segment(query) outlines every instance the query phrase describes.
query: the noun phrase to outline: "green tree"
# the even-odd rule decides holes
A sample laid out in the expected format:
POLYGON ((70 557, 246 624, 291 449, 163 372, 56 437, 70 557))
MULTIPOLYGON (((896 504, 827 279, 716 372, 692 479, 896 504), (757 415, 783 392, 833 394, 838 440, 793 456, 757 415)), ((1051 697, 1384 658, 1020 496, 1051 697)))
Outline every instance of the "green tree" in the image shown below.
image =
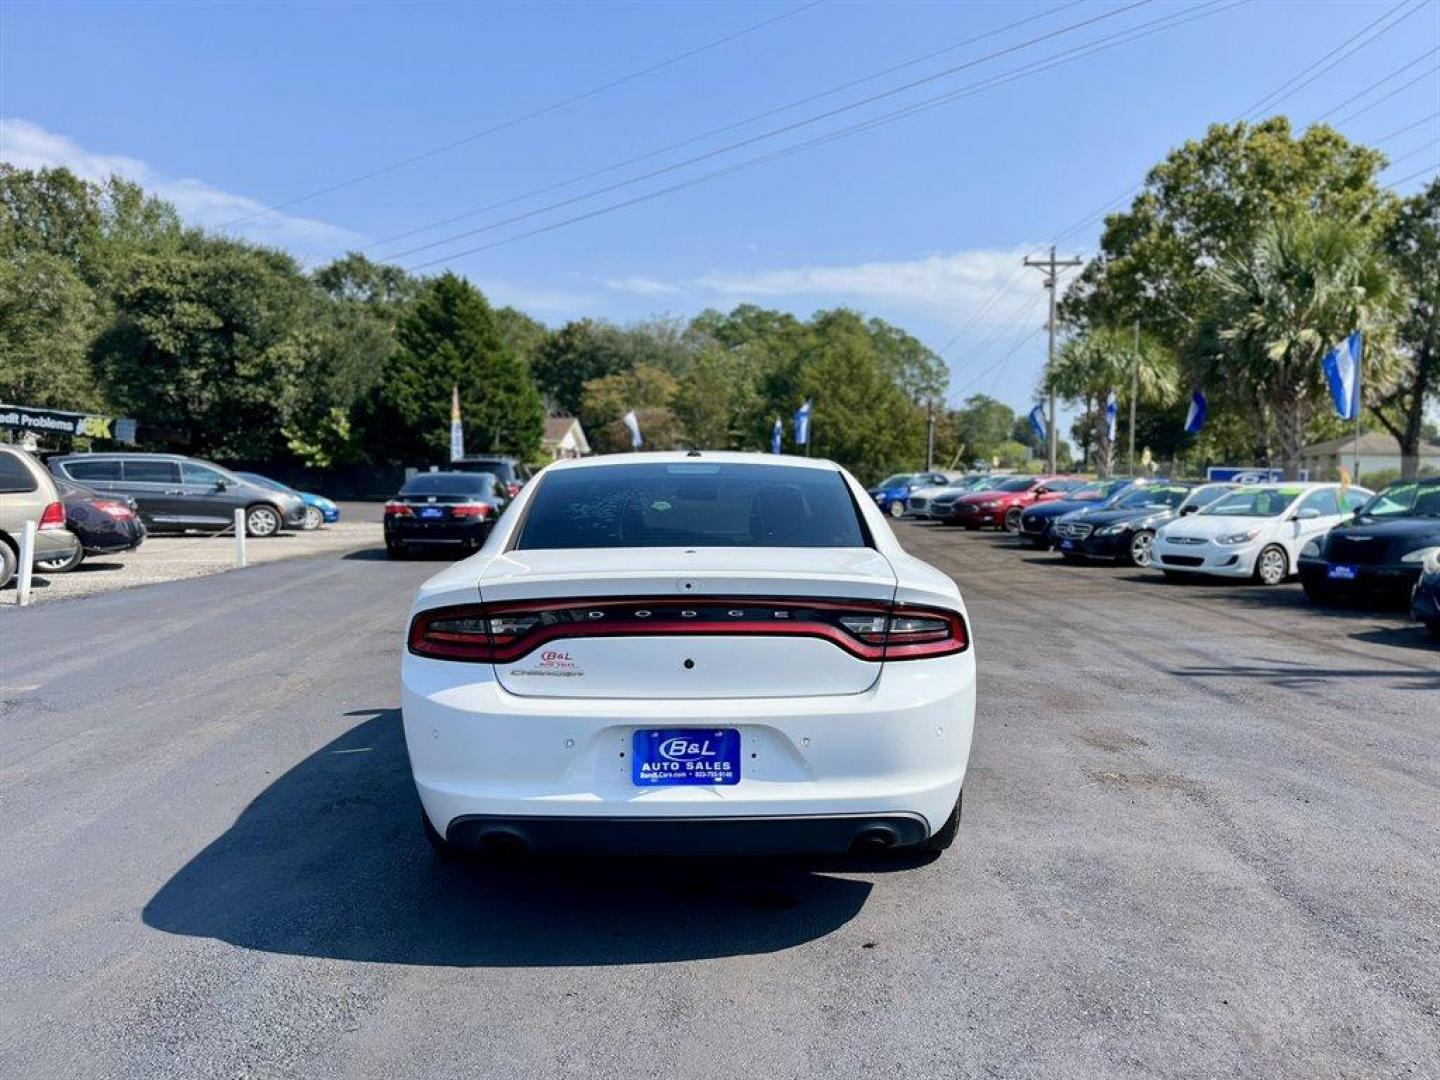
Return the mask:
POLYGON ((1371 400, 1376 418, 1399 440, 1402 454, 1401 476, 1408 479, 1416 477, 1428 405, 1440 390, 1440 178, 1402 204, 1394 220, 1382 236, 1382 245, 1396 271, 1404 296, 1404 312, 1397 327, 1397 342, 1406 366, 1392 389, 1371 400))
POLYGON ((1327 396, 1320 364, 1323 355, 1357 328, 1366 333, 1366 375, 1372 392, 1386 381, 1387 341, 1398 296, 1392 270, 1372 243, 1372 230, 1354 222, 1304 215, 1286 218, 1265 229, 1249 249, 1232 254, 1211 272, 1218 297, 1214 315, 1223 349, 1216 357, 1219 381, 1247 390, 1266 411, 1270 430, 1288 479, 1297 478, 1309 420, 1327 396))
POLYGON ((1009 406, 985 394, 974 394, 966 398, 962 408, 955 411, 952 418, 955 432, 959 440, 964 460, 989 462, 1000 444, 1011 440, 1017 426, 1017 415, 1009 406))
POLYGON ((81 279, 72 266, 62 258, 41 252, 0 258, 0 383, 0 402, 73 409, 100 408, 105 402, 92 377, 87 355, 106 308, 102 297, 81 279))
POLYGON ((526 366, 506 351, 490 306, 480 291, 451 272, 425 282, 418 296, 403 312, 396 327, 396 348, 358 414, 369 453, 375 459, 398 463, 439 463, 447 459, 452 388, 459 387, 467 450, 508 453, 531 458, 538 450, 545 414, 542 401, 526 366))
POLYGON ((630 434, 622 419, 626 411, 635 411, 646 450, 676 449, 681 444, 682 432, 673 407, 680 392, 680 382, 666 370, 650 365, 642 364, 623 371, 591 380, 584 385, 579 415, 593 449, 601 454, 632 450, 630 434))

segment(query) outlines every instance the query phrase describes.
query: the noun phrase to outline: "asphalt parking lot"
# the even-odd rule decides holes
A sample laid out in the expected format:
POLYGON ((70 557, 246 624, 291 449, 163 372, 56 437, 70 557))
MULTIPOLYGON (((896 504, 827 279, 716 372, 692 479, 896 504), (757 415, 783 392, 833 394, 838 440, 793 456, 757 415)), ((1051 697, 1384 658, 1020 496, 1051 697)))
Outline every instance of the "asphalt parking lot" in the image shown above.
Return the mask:
POLYGON ((0 971, 0 1075, 19 1077, 955 1077, 1376 1077, 1440 1075, 1440 653, 1401 613, 1316 612, 1294 587, 1174 586, 1138 570, 1063 565, 997 536, 904 524, 896 529, 909 548, 955 575, 970 606, 980 665, 980 703, 960 841, 934 863, 577 862, 448 868, 435 864, 419 832, 398 719, 397 664, 406 607, 435 563, 387 562, 376 551, 285 562, 0 615, 0 971))

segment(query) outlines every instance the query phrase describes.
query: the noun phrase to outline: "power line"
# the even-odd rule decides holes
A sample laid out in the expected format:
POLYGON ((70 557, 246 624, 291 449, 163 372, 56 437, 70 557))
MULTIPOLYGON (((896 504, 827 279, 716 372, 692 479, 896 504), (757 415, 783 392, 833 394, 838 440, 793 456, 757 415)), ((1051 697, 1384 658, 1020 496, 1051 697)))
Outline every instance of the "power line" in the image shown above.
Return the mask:
POLYGON ((1395 158, 1388 163, 1385 169, 1381 170, 1381 175, 1397 165, 1431 149, 1437 145, 1440 145, 1440 139, 1433 139, 1428 142, 1417 147, 1395 158))
POLYGON ((1440 110, 1391 132, 1386 135, 1371 141, 1371 145, 1381 145, 1430 121, 1440 117, 1440 110))
POLYGON ((1440 65, 1437 65, 1382 96, 1369 104, 1364 106, 1337 122, 1336 126, 1342 126, 1350 122, 1396 96, 1405 90, 1440 71, 1440 65))
POLYGON ((497 123, 476 132, 282 202, 278 202, 224 224, 220 228, 229 228, 268 214, 353 186, 449 151, 528 121, 536 119, 646 76, 800 14, 820 5, 825 0, 810 0, 795 8, 763 20, 584 91, 497 123))
POLYGON ((505 218, 394 253, 386 258, 400 259, 484 232, 549 212, 681 169, 698 163, 808 126, 938 80, 1072 31, 1119 15, 1150 3, 1155 0, 1134 0, 1126 6, 1094 16, 931 74, 813 115, 595 189, 505 218))
POLYGON ((1391 182, 1391 187, 1398 187, 1414 179, 1431 172, 1440 171, 1440 159, 1435 162, 1417 171, 1399 179, 1391 182))
POLYGON ((1320 123, 1346 106, 1362 98, 1385 83, 1412 67, 1440 51, 1440 46, 1428 50, 1408 63, 1392 71, 1380 79, 1316 117, 1313 123, 1320 123))
POLYGON ((626 159, 474 209, 382 238, 364 246, 361 250, 370 250, 555 191, 735 130, 822 99, 1030 23, 1050 17, 1086 1, 1070 0, 1046 11, 926 53, 826 89, 626 159))
MULTIPOLYGON (((1342 52, 1372 29, 1388 19, 1411 1, 1401 0, 1396 5, 1278 87, 1241 114, 1242 119, 1246 119, 1280 102, 1319 77, 1326 70, 1325 65, 1333 59, 1342 59, 1351 54, 1342 52)), ((1422 8, 1427 0, 1418 0, 1417 6, 1409 12, 1401 16, 1401 21, 1422 8)), ((1375 36, 1383 34, 1394 26, 1382 28, 1375 36)), ((1352 52, 1364 47, 1369 41, 1359 44, 1352 52)))
MULTIPOLYGON (((1003 84, 1066 64, 1196 18, 1194 7, 1183 13, 1191 17, 1177 22, 1174 14, 1153 21, 1028 64, 1021 67, 880 115, 744 161, 624 200, 497 240, 408 266, 407 270, 418 271, 451 259, 478 253, 597 217, 721 177, 841 139, 1003 84)), ((394 259, 491 230, 602 193, 592 192, 430 243, 389 257, 394 259)), ((602 190, 609 190, 648 178, 652 173, 602 190)), ((1217 11, 1225 11, 1247 1, 1236 0, 1217 11)), ((1197 8, 1212 8, 1220 0, 1208 0, 1197 8)), ((656 172, 671 171, 676 165, 656 172)), ((717 151, 701 157, 714 156, 717 151)))

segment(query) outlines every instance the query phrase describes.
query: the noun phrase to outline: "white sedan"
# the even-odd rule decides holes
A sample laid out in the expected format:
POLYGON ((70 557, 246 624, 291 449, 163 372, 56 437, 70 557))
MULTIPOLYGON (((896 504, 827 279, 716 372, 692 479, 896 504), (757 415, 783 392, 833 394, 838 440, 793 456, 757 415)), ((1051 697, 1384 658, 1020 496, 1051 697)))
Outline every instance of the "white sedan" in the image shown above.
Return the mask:
POLYGON ((1295 571, 1299 556, 1308 541, 1317 538, 1349 516, 1373 494, 1367 489, 1330 483, 1281 483, 1246 486, 1221 498, 1195 514, 1177 520, 1161 528, 1154 537, 1154 564, 1170 578, 1198 574, 1235 578, 1251 578, 1265 585, 1278 585, 1295 571))
POLYGON ((948 576, 905 553, 863 487, 834 463, 796 458, 694 452, 633 454, 556 462, 522 490, 479 552, 424 583, 414 604, 402 668, 404 730, 427 836, 438 849, 590 850, 699 853, 945 849, 957 833, 974 717, 975 663, 970 628, 958 589, 948 576))

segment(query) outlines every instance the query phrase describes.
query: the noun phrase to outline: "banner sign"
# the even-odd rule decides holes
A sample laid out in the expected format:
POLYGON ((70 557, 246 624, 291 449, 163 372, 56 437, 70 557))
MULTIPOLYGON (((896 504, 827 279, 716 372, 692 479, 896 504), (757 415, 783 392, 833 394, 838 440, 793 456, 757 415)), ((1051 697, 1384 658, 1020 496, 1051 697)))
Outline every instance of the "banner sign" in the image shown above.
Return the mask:
POLYGON ((4 405, 0 405, 0 428, 40 434, 59 434, 112 440, 131 443, 135 442, 136 424, 133 419, 118 418, 56 410, 4 405))
MULTIPOLYGON (((1206 479, 1213 482, 1228 482, 1242 484, 1278 483, 1284 480, 1284 470, 1279 468, 1211 466, 1207 468, 1206 479)), ((1308 470, 1301 469, 1299 480, 1304 481, 1309 480, 1308 470)))

